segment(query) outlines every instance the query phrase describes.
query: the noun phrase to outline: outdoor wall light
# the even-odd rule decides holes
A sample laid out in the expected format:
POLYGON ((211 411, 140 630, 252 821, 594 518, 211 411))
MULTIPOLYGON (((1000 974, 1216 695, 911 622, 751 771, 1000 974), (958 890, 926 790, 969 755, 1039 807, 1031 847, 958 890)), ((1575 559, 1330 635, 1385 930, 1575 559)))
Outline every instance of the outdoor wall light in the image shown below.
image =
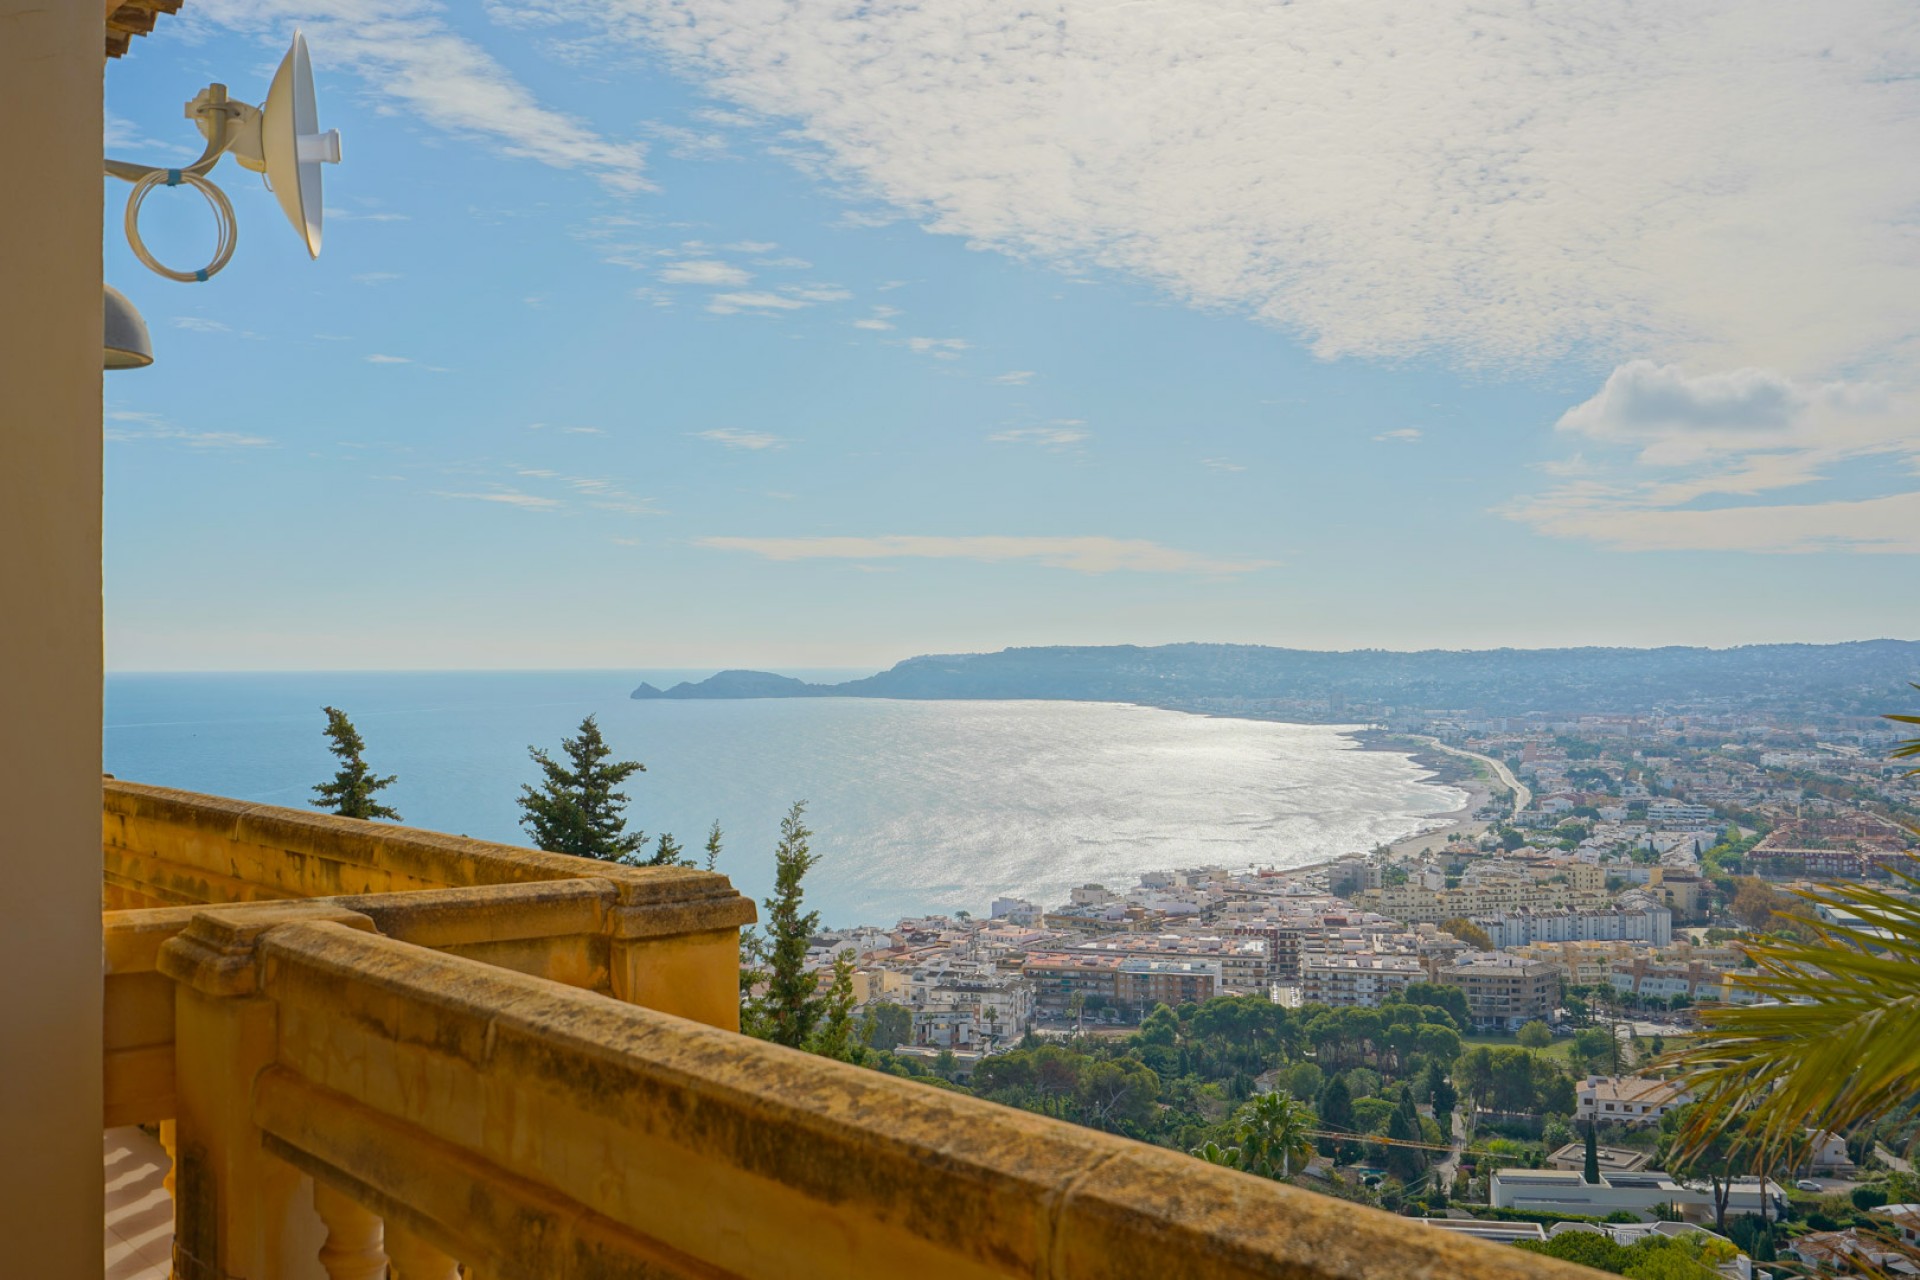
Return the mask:
POLYGON ((139 368, 152 364, 154 359, 146 323, 138 311, 124 295, 107 284, 104 288, 104 369, 109 370, 139 368))

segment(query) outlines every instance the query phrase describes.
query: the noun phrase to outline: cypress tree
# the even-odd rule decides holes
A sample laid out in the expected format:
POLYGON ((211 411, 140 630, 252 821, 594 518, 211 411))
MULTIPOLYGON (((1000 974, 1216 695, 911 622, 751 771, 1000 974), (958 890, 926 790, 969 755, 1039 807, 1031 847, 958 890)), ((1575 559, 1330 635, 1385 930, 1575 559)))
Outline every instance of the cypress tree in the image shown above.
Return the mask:
POLYGON ((754 1020, 765 1028, 765 1038, 797 1049, 806 1046, 826 1003, 819 997, 817 979, 803 967, 808 946, 819 919, 818 911, 804 911, 804 875, 819 859, 809 849, 810 832, 802 822, 806 803, 795 801, 781 825, 781 837, 775 852, 776 876, 774 894, 763 902, 768 914, 764 954, 767 966, 767 988, 763 1001, 763 1017, 754 1020))
POLYGON ((1585 1157, 1583 1175, 1585 1183, 1598 1184, 1600 1175, 1599 1169, 1597 1141, 1594 1121, 1590 1119, 1587 1126, 1585 1138, 1585 1157))
POLYGON ((316 798, 310 802, 314 807, 352 818, 401 820, 398 812, 374 799, 375 794, 395 781, 395 776, 378 777, 373 774, 363 759, 365 744, 354 726, 344 712, 330 706, 323 708, 328 721, 324 734, 330 741, 329 749, 342 763, 332 782, 315 785, 316 798))
MULTIPOLYGON (((1316 1111, 1322 1130, 1339 1133, 1352 1133, 1354 1128, 1354 1116, 1351 1093, 1341 1075, 1335 1072, 1329 1078, 1319 1098, 1316 1111)), ((1324 1138, 1320 1140, 1320 1152, 1339 1161, 1351 1161, 1355 1149, 1354 1144, 1349 1141, 1324 1138)))
POLYGON ((626 833, 624 812, 629 797, 614 789, 634 773, 646 771, 643 764, 633 761, 609 762, 612 754, 591 714, 580 723, 579 736, 561 740, 567 764, 556 762, 542 749, 529 747, 530 756, 544 773, 540 789, 525 784, 518 802, 524 813, 520 823, 538 847, 549 851, 633 865, 646 842, 643 832, 626 833))

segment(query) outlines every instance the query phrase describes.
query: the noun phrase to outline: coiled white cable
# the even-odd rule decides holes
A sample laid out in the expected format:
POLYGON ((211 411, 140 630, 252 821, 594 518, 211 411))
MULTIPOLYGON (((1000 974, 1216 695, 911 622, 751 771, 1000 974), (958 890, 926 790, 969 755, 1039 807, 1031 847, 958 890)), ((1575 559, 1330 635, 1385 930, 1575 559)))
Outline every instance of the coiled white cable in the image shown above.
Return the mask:
POLYGON ((162 169, 150 172, 134 181, 125 211, 125 231, 129 244, 139 261, 158 275, 179 282, 204 282, 224 268, 232 257, 237 240, 237 224, 231 203, 218 186, 198 174, 179 169, 162 169), (189 185, 199 192, 213 208, 218 226, 218 237, 215 255, 206 267, 195 271, 181 272, 162 264, 146 247, 138 231, 138 214, 147 193, 155 187, 189 185))

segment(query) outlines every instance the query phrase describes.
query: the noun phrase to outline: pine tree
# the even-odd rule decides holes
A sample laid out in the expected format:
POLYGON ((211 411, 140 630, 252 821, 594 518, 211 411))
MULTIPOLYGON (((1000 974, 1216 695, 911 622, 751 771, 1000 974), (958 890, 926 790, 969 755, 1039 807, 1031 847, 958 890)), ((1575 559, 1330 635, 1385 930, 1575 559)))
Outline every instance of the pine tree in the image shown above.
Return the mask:
POLYGON ((328 721, 324 734, 330 741, 329 749, 342 764, 332 781, 314 786, 317 798, 310 802, 314 807, 352 818, 400 820, 401 815, 394 809, 375 800, 375 794, 395 781, 395 776, 379 777, 371 773, 362 756, 366 745, 344 712, 330 706, 323 708, 328 721))
POLYGON ((636 761, 609 762, 612 753, 603 738, 593 715, 582 720, 578 738, 563 738, 562 747, 571 768, 554 761, 545 750, 529 747, 530 756, 544 772, 541 788, 523 784, 519 805, 524 811, 521 823, 539 849, 614 862, 635 863, 646 842, 643 832, 626 833, 624 811, 629 798, 614 788, 645 766, 636 761))
POLYGON ((675 837, 668 833, 662 833, 656 840, 654 853, 645 859, 634 858, 638 865, 653 866, 692 866, 692 861, 681 857, 682 849, 675 837))
POLYGON ((832 983, 823 1002, 823 1015, 807 1045, 810 1052, 843 1061, 857 1061, 864 1056, 863 1047, 855 1037, 853 976, 855 969, 855 952, 850 948, 842 951, 835 957, 832 983))
POLYGON ((805 1047, 823 1012, 824 1001, 817 995, 818 985, 815 976, 804 968, 807 949, 819 918, 818 911, 804 911, 804 875, 819 859, 809 848, 811 833, 802 822, 806 802, 795 802, 781 824, 781 837, 775 853, 776 875, 774 895, 764 901, 768 916, 764 954, 767 967, 767 987, 757 1022, 765 1026, 765 1038, 794 1048, 805 1047))
POLYGON ((719 822, 716 818, 709 832, 705 846, 705 871, 714 872, 722 852, 722 830, 719 822))

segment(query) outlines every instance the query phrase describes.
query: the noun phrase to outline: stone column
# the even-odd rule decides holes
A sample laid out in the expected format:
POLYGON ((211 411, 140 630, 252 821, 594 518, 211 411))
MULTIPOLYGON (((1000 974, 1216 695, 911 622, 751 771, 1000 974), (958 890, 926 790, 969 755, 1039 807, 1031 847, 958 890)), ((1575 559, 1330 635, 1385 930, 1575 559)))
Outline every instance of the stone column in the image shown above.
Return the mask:
POLYGON ((14 1276, 98 1277, 102 1271, 101 697, 102 287, 102 77, 106 11, 98 0, 0 0, 0 162, 8 181, 0 202, 0 433, 6 460, 0 471, 0 734, 0 799, 8 827, 0 842, 5 907, 0 907, 0 969, 9 975, 0 1004, 0 1195, 1 1271, 14 1276))
POLYGON ((739 927, 755 920, 753 903, 736 892, 722 875, 689 870, 616 881, 618 903, 609 914, 611 980, 615 996, 623 1001, 730 1030, 739 1028, 739 927))
POLYGON ((256 943, 274 925, 293 919, 328 919, 371 930, 368 918, 321 903, 288 902, 202 913, 162 949, 158 969, 176 982, 176 1127, 174 1280, 275 1280, 318 1275, 326 1231, 314 1208, 310 1178, 265 1151, 252 1116, 253 1083, 259 1072, 275 1060, 278 1006, 260 994, 256 943))

